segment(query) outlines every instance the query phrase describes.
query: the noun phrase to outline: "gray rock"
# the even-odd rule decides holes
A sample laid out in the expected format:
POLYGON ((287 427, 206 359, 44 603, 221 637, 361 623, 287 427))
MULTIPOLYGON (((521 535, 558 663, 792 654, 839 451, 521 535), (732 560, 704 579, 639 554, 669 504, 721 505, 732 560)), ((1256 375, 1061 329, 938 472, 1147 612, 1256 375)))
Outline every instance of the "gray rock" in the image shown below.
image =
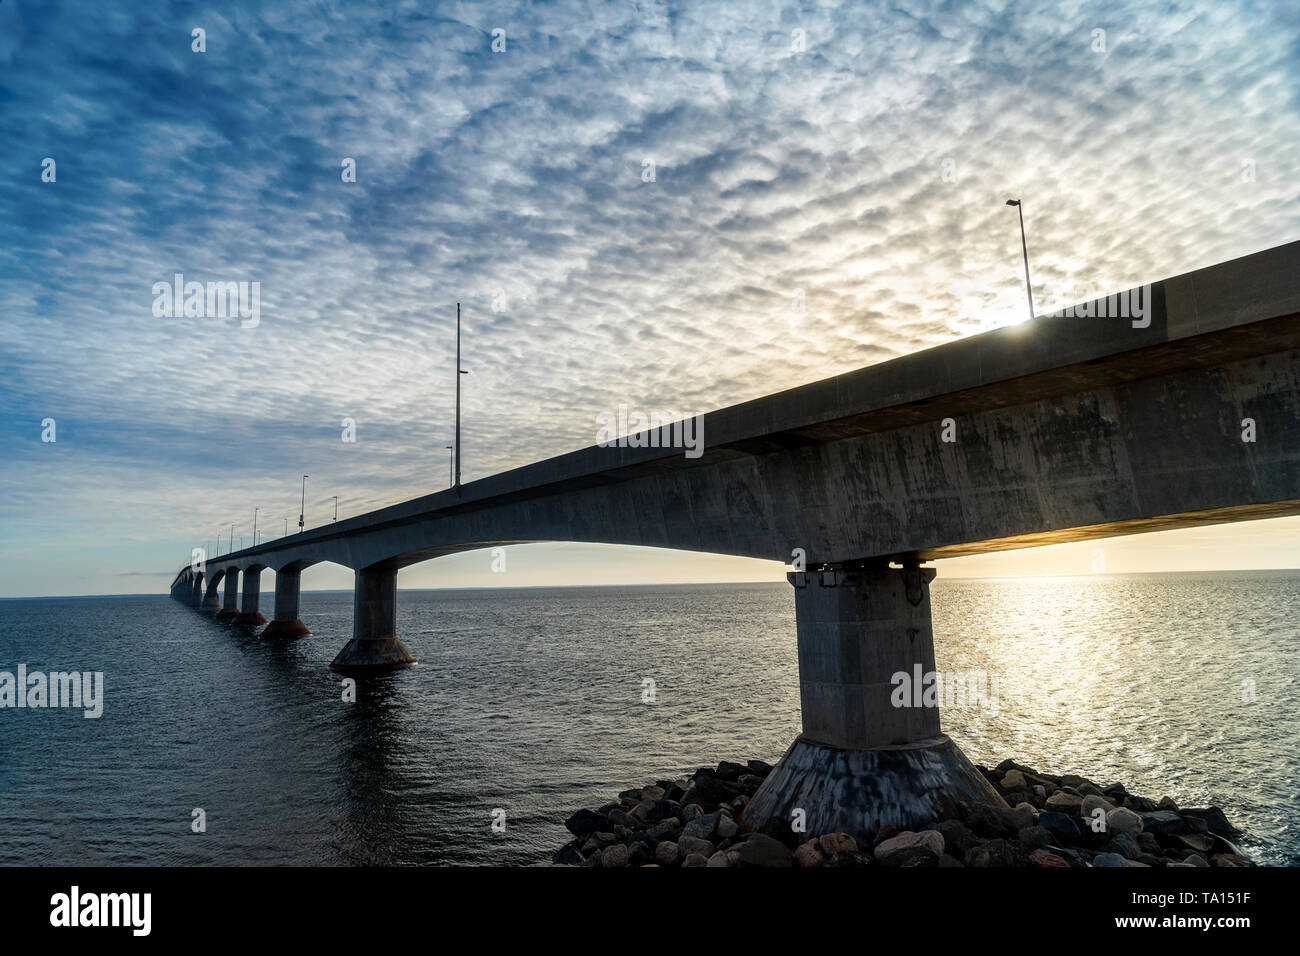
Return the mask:
POLYGON ((625 867, 629 861, 629 850, 625 845, 615 844, 603 849, 600 858, 600 863, 603 868, 614 867, 625 867))
POLYGON ((1188 829, 1187 824, 1178 813, 1166 810, 1138 813, 1141 820, 1143 829, 1156 834, 1174 834, 1184 832, 1188 829))
POLYGON ((1216 845, 1216 838, 1203 834, 1179 834, 1171 838, 1174 845, 1181 846, 1208 857, 1216 845))
POLYGON ((1025 789, 1029 785, 1024 775, 1019 769, 1011 769, 1005 774, 1000 782, 1000 787, 1005 790, 1025 789))
POLYGON ((719 850, 709 857, 706 867, 731 867, 737 865, 736 857, 738 856, 737 851, 731 850, 719 850))
POLYGON ((1018 835, 1018 843, 1022 853, 1027 854, 1036 849, 1045 848, 1054 842, 1054 837, 1051 831, 1041 826, 1033 826, 1020 831, 1018 835))
POLYGON ((686 856, 682 862, 682 867, 707 867, 709 857, 701 853, 694 853, 686 856))
POLYGON ((688 855, 700 853, 709 858, 717 849, 711 841, 684 834, 677 841, 681 852, 688 855))
POLYGON ((721 839, 725 839, 733 837, 737 834, 739 828, 732 817, 725 814, 721 814, 717 822, 715 829, 715 836, 721 839))
POLYGON ((1064 813, 1046 810, 1039 813, 1037 825, 1047 829, 1057 838, 1066 842, 1077 840, 1081 834, 1079 818, 1064 813))
POLYGON ((675 817, 671 817, 660 821, 651 825, 647 831, 651 836, 657 840, 661 839, 664 835, 672 831, 681 827, 681 822, 675 817))
POLYGON ((1017 832, 1028 827, 1034 826, 1036 821, 1036 811, 1029 803, 1020 803, 1015 808, 1007 809, 1000 809, 999 811, 1007 825, 1010 829, 1017 832))
POLYGON ((1110 810, 1115 809, 1114 804, 1104 796, 1099 794, 1091 794, 1084 797, 1082 802, 1080 816, 1087 818, 1092 817, 1095 810, 1101 809, 1103 818, 1110 810))
POLYGON ((1138 859, 1143 853, 1136 840, 1130 833, 1118 832, 1113 835, 1109 841, 1100 848, 1101 852, 1116 853, 1130 860, 1138 859))
POLYGON ((753 833, 737 850, 739 865, 754 867, 793 867, 793 856, 790 850, 779 841, 762 833, 753 833))
POLYGON ((723 836, 735 834, 736 828, 734 822, 720 811, 716 811, 697 818, 685 824, 683 828, 684 835, 710 840, 723 836), (720 833, 720 828, 729 826, 731 833, 727 834, 720 833))
POLYGON ((874 853, 875 859, 883 865, 892 866, 903 866, 914 860, 927 860, 935 864, 944 853, 945 843, 943 835, 937 830, 924 830, 919 832, 905 831, 884 841, 875 847, 874 853))
POLYGON ((672 866, 678 864, 681 860, 682 854, 678 844, 666 841, 660 843, 656 846, 654 855, 657 862, 665 866, 672 866))
POLYGON ((793 854, 795 860, 800 867, 821 867, 824 863, 826 858, 822 854, 817 840, 813 839, 806 842, 797 847, 793 854))
POLYGON ((1093 858, 1092 865, 1095 867, 1109 868, 1120 867, 1127 867, 1131 864, 1126 858, 1119 854, 1109 852, 1097 853, 1093 858))
POLYGON ((1113 833, 1119 832, 1128 833, 1135 836, 1144 830, 1144 819, 1137 813, 1122 806, 1108 812, 1106 816, 1107 833, 1113 833))
POLYGON ((1062 790, 1047 798, 1044 806, 1049 810, 1078 816, 1082 807, 1083 797, 1068 793, 1062 790))
POLYGON ((840 852, 857 852, 859 848, 856 840, 849 834, 842 832, 821 835, 817 841, 819 848, 824 856, 829 858, 840 852))

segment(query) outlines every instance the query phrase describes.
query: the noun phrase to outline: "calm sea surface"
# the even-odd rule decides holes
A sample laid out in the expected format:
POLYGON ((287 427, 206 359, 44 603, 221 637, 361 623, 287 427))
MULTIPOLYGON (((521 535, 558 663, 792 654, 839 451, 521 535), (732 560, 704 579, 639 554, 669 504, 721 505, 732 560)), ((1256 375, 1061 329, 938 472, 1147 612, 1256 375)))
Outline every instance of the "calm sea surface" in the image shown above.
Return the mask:
MULTIPOLYGON (((343 703, 340 681, 326 666, 351 634, 351 594, 304 593, 301 615, 315 633, 294 643, 268 644, 163 597, 0 601, 0 669, 103 671, 106 699, 102 718, 90 721, 74 710, 0 710, 0 864, 539 864, 566 840, 564 817, 624 789, 726 759, 777 759, 800 730, 792 591, 783 584, 479 591, 402 591, 398 631, 422 664, 405 672, 361 681, 358 703, 343 703), (207 833, 190 832, 195 807, 206 811, 207 833), (657 703, 641 702, 646 678, 654 681, 657 703), (491 831, 496 809, 505 810, 506 832, 491 831)), ((936 582, 933 593, 938 667, 944 671, 984 670, 998 678, 998 711, 947 709, 943 727, 977 763, 1011 758, 1050 772, 1074 772, 1188 806, 1216 802, 1249 835, 1242 845, 1263 862, 1300 864, 1300 700, 1300 571, 936 582)))

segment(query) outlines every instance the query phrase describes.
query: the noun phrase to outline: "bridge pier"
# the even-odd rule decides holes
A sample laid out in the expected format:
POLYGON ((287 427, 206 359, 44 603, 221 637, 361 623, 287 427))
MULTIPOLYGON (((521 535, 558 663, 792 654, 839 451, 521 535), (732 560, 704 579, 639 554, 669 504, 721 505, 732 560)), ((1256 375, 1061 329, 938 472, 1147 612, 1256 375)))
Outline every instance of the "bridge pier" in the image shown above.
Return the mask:
POLYGON ((217 614, 221 608, 220 593, 220 584, 213 578, 206 586, 203 592, 203 596, 198 606, 203 613, 217 614))
POLYGON ((258 638, 269 639, 291 638, 311 634, 310 630, 299 618, 299 607, 301 580, 301 568, 284 568, 276 571, 274 618, 260 634, 258 638))
POLYGON ((203 598, 203 575, 195 573, 186 596, 186 602, 191 606, 196 608, 200 606, 203 598))
POLYGON ((226 569, 224 577, 224 598, 222 608, 215 616, 219 619, 235 618, 239 616, 238 604, 238 592, 239 570, 233 567, 226 569))
POLYGON ((842 831, 866 839, 887 823, 901 829, 918 829, 951 812, 957 801, 1005 806, 1005 802, 940 728, 938 706, 917 706, 909 685, 920 675, 935 671, 929 584, 936 572, 930 568, 844 567, 788 574, 795 591, 803 733, 798 737, 743 811, 743 822, 755 830, 773 820, 788 825, 796 810, 803 810, 808 835, 842 831), (898 692, 900 672, 908 677, 908 693, 898 692))
POLYGON ((354 614, 354 635, 329 666, 337 670, 370 672, 404 667, 415 663, 415 659, 396 635, 396 612, 397 568, 371 567, 355 571, 354 614))
POLYGON ((243 571, 244 580, 239 614, 235 619, 234 623, 242 625, 258 625, 267 623, 266 617, 259 612, 260 594, 260 579, 262 568, 253 568, 243 571))

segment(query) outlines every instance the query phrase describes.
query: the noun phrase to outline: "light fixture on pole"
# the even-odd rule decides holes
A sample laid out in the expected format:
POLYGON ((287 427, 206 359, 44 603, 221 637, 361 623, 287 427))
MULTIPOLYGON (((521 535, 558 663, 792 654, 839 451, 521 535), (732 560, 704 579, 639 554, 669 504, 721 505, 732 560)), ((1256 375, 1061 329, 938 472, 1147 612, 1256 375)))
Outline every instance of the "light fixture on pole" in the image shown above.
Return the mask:
POLYGON ((302 495, 300 507, 299 525, 300 533, 305 529, 305 483, 309 476, 303 474, 302 481, 302 495))
POLYGON ((333 496, 334 506, 334 514, 333 519, 336 523, 337 519, 337 511, 338 495, 333 496))
POLYGON ((1006 200, 1006 205, 1016 207, 1019 215, 1020 228, 1022 236, 1022 249, 1024 260, 1030 321, 1034 318, 1034 310, 1027 252, 1027 242, 1025 236, 1025 232, 1021 200, 1017 199, 1006 200))
POLYGON ((444 447, 449 451, 449 486, 454 486, 455 481, 454 472, 454 446, 450 444, 444 447))
POLYGON ((455 436, 453 486, 458 487, 461 482, 461 462, 462 458, 461 445, 461 393, 460 376, 469 373, 461 368, 461 314, 460 305, 458 301, 457 308, 456 365, 457 370, 456 385, 455 436))

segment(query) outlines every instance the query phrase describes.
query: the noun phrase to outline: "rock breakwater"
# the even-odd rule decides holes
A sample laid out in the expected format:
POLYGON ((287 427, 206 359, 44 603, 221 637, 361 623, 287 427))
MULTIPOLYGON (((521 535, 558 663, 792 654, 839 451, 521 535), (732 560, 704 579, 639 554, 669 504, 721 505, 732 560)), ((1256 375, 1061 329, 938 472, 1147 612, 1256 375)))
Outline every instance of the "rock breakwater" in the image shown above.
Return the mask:
POLYGON ((980 867, 1023 866, 1047 868, 1090 867, 1234 867, 1255 865, 1234 844, 1241 836, 1218 807, 1181 808, 1168 795, 1157 800, 1129 793, 1121 783, 1100 786, 1079 775, 1044 773, 1007 759, 993 769, 976 766, 1006 801, 1007 807, 958 804, 952 814, 921 830, 900 832, 888 824, 867 835, 802 832, 798 820, 772 821, 756 832, 743 824, 743 810, 773 768, 759 759, 742 763, 723 761, 713 768, 702 767, 690 775, 624 791, 599 808, 579 810, 565 821, 573 839, 553 855, 558 864, 610 867, 835 867, 888 866, 980 867))

